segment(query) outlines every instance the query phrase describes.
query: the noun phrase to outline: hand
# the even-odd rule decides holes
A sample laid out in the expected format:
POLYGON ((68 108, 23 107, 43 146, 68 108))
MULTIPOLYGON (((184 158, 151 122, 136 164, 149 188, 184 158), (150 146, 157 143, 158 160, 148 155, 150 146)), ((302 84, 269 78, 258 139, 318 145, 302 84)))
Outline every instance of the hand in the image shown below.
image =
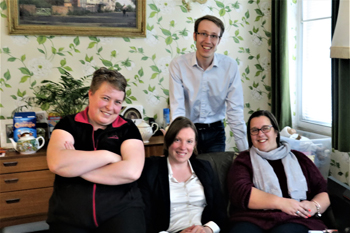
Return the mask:
POLYGON ((187 233, 191 232, 191 230, 196 226, 194 225, 192 226, 191 226, 187 228, 186 228, 179 233, 187 233))
MULTIPOLYGON (((120 155, 117 154, 106 150, 106 151, 104 152, 109 154, 111 159, 111 163, 115 163, 120 161, 122 160, 120 155)), ((67 141, 66 140, 64 144, 65 148, 65 149, 70 150, 75 150, 75 148, 73 144, 73 143, 67 141)))
POLYGON ((308 206, 305 205, 300 202, 290 198, 283 198, 283 200, 281 203, 281 211, 282 211, 287 214, 300 217, 305 218, 311 217, 308 206))
POLYGON ((111 163, 115 163, 121 161, 122 159, 123 158, 119 155, 115 153, 111 152, 107 150, 106 149, 105 153, 109 153, 111 157, 112 160, 111 163))
POLYGON ((317 211, 317 209, 315 205, 316 204, 312 202, 307 200, 305 200, 301 202, 302 205, 304 209, 308 210, 308 212, 310 216, 310 217, 315 215, 317 211))
POLYGON ((163 133, 163 136, 165 136, 166 132, 166 130, 162 129, 159 130, 163 133))
POLYGON ((187 228, 180 232, 183 233, 212 233, 212 231, 209 227, 205 227, 200 225, 194 225, 192 226, 187 228))
POLYGON ((65 148, 65 149, 70 150, 75 150, 75 148, 73 144, 73 143, 67 141, 66 140, 64 144, 65 148))

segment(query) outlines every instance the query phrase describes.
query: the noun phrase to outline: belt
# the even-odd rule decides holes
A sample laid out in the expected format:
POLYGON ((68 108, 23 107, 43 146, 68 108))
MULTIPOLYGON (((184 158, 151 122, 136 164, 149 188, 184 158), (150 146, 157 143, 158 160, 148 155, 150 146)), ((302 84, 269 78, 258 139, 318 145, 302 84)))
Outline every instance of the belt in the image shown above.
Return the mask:
POLYGON ((193 124, 197 127, 195 128, 208 128, 217 126, 221 126, 222 125, 222 121, 216 121, 218 122, 208 123, 209 124, 201 123, 197 123, 193 124))

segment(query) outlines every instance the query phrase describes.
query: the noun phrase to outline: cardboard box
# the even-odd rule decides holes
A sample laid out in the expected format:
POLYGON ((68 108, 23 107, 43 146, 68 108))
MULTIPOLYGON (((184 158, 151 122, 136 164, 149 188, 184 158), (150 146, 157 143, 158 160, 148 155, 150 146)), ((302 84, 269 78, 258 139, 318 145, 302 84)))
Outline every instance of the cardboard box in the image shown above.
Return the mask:
POLYGON ((292 149, 297 150, 303 153, 308 156, 312 160, 313 160, 315 164, 318 168, 325 179, 328 177, 330 166, 330 156, 332 151, 331 138, 326 136, 299 130, 297 130, 297 134, 301 135, 301 136, 305 137, 304 140, 298 140, 281 136, 281 141, 285 141, 289 143, 292 149))
POLYGON ((14 133, 13 137, 15 142, 17 142, 20 137, 26 134, 28 134, 34 137, 35 138, 37 137, 36 124, 36 116, 35 112, 16 112, 13 119, 13 127, 14 133))

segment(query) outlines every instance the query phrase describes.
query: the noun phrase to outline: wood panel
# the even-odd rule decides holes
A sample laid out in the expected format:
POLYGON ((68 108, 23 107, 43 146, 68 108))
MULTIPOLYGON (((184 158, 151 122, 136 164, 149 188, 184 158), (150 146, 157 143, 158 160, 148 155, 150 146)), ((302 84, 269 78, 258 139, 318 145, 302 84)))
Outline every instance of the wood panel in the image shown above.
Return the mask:
POLYGON ((163 151, 164 137, 162 136, 152 136, 149 141, 149 143, 145 143, 144 145, 145 149, 145 155, 146 157, 155 156, 161 156, 163 155, 163 151))
POLYGON ((0 174, 19 172, 31 171, 48 169, 46 158, 46 156, 32 156, 24 157, 27 155, 22 155, 22 157, 16 156, 7 156, 7 154, 6 154, 5 158, 1 158, 0 170, 0 174))
POLYGON ((22 155, 14 151, 7 151, 5 157, 0 157, 0 228, 8 226, 44 220, 47 218, 49 199, 51 197, 53 189, 54 174, 49 171, 48 169, 45 150, 42 150, 37 153, 28 155, 22 155))
POLYGON ((53 186, 54 179, 55 175, 51 172, 48 170, 44 170, 40 171, 30 172, 25 172, 0 175, 0 188, 1 192, 5 192, 30 189, 48 187, 53 186))
POLYGON ((48 201, 52 194, 53 187, 46 188, 37 189, 29 190, 12 192, 0 193, 0 210, 1 208, 0 217, 1 221, 12 218, 19 218, 23 216, 26 216, 42 214, 46 214, 48 210, 48 201))

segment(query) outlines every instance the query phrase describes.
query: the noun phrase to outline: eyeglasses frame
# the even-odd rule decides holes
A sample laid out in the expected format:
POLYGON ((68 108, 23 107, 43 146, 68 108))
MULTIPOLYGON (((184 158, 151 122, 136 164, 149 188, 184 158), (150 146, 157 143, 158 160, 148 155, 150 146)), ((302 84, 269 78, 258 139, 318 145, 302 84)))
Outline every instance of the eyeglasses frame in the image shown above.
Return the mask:
POLYGON ((259 135, 259 131, 263 132, 265 134, 270 132, 273 127, 273 125, 263 125, 260 129, 256 129, 258 130, 256 134, 252 134, 251 130, 253 129, 250 129, 250 134, 255 136, 258 135, 259 135), (263 131, 264 126, 265 127, 269 127, 269 130, 266 132, 263 131))
POLYGON ((195 31, 196 35, 205 36, 205 38, 210 37, 211 40, 217 40, 221 38, 222 36, 215 35, 213 34, 211 35, 204 32, 196 32, 195 31), (212 36, 217 36, 213 38, 212 36))

